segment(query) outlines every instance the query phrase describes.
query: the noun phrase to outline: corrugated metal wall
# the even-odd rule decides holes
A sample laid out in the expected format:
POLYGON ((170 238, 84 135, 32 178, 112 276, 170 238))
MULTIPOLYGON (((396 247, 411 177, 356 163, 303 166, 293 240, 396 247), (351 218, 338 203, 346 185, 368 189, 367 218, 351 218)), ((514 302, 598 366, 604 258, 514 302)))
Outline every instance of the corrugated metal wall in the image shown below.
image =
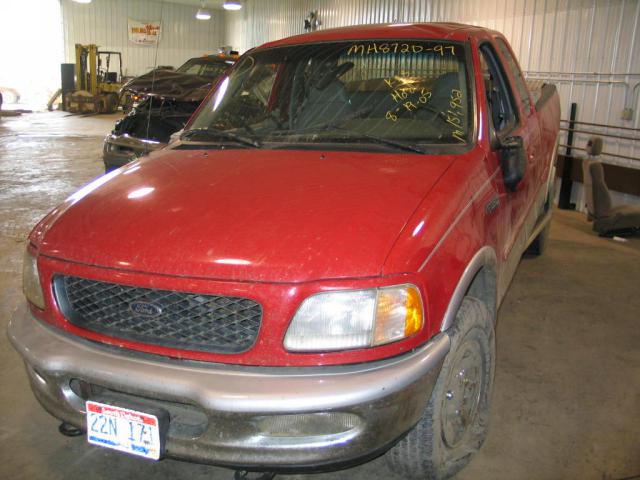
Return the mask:
POLYGON ((215 52, 224 43, 224 13, 220 10, 214 10, 212 19, 208 21, 200 21, 195 18, 196 6, 191 6, 151 0, 95 0, 89 4, 79 4, 70 0, 61 0, 62 16, 64 28, 65 61, 75 63, 75 44, 98 44, 102 50, 120 51, 123 55, 124 75, 138 75, 149 71, 155 63, 155 46, 139 45, 129 42, 127 32, 127 18, 142 21, 156 21, 162 19, 162 36, 159 44, 157 64, 179 66, 189 58, 215 52))
MULTIPOLYGON (((303 32, 303 19, 313 10, 317 10, 323 28, 372 23, 417 21, 453 21, 484 26, 503 32, 513 47, 528 78, 550 79, 559 87, 564 118, 568 118, 571 101, 578 103, 578 119, 583 121, 640 128, 639 102, 640 86, 633 90, 640 80, 640 1, 636 0, 311 0, 247 0, 242 11, 226 15, 226 43, 242 51, 264 42, 303 32), (625 105, 634 108, 634 121, 622 120, 621 115, 625 105)), ((622 155, 640 157, 639 142, 608 139, 604 151, 622 155)), ((605 161, 640 168, 640 162, 609 158, 605 161)), ((577 135, 576 145, 584 146, 587 135, 577 135)), ((629 137, 629 132, 610 128, 609 132, 629 137)))

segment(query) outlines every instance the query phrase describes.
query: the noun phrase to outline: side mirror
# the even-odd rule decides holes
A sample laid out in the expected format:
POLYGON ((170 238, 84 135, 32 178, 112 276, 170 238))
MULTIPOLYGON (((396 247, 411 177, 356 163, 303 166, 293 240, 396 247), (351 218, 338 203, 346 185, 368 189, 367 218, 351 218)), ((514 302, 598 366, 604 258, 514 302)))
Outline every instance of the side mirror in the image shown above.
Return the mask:
POLYGON ((500 162, 505 186, 508 191, 515 191, 517 187, 524 177, 526 169, 526 157, 524 149, 522 137, 516 136, 512 137, 508 137, 501 141, 499 146, 500 162))

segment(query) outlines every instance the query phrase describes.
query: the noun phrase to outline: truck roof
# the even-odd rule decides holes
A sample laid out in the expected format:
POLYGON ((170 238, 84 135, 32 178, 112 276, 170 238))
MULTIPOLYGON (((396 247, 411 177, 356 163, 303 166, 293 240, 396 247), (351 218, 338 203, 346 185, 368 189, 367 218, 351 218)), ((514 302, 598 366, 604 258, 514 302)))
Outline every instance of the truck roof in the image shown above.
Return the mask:
POLYGON ((498 32, 482 27, 458 23, 441 22, 433 23, 398 23, 350 26, 324 30, 292 36, 276 41, 265 43, 262 47, 271 47, 303 43, 343 40, 397 38, 419 38, 446 39, 456 41, 464 41, 473 36, 483 37, 498 32))

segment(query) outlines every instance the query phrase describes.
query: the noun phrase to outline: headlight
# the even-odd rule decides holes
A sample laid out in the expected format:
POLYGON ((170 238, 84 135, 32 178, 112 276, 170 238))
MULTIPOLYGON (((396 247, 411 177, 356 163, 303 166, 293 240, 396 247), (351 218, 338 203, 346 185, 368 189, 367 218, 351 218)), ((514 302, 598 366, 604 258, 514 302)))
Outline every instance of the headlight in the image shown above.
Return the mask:
POLYGON ((284 346, 289 351, 328 351, 377 346, 406 338, 417 332, 422 328, 424 321, 422 300, 418 288, 410 284, 374 289, 321 293, 307 298, 298 309, 285 335, 284 346))
POLYGON ((44 309, 45 305, 43 293, 40 282, 37 266, 37 258, 29 253, 28 249, 25 253, 23 260, 23 291, 28 301, 40 309, 44 309))

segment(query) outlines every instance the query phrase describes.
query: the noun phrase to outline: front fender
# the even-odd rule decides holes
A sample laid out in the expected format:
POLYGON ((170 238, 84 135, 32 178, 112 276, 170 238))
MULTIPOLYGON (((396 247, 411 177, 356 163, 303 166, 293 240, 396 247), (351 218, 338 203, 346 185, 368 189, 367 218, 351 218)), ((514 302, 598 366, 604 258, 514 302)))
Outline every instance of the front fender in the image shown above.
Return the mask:
POLYGON ((477 292, 476 295, 483 294, 484 298, 480 298, 488 302, 487 306, 494 314, 497 303, 496 275, 497 269, 497 259, 494 249, 488 246, 484 246, 475 254, 462 273, 449 302, 441 323, 440 330, 445 331, 450 328, 455 320, 456 314, 466 294, 470 289, 479 272, 484 269, 486 277, 482 279, 483 285, 477 288, 486 290, 483 292, 477 292))

